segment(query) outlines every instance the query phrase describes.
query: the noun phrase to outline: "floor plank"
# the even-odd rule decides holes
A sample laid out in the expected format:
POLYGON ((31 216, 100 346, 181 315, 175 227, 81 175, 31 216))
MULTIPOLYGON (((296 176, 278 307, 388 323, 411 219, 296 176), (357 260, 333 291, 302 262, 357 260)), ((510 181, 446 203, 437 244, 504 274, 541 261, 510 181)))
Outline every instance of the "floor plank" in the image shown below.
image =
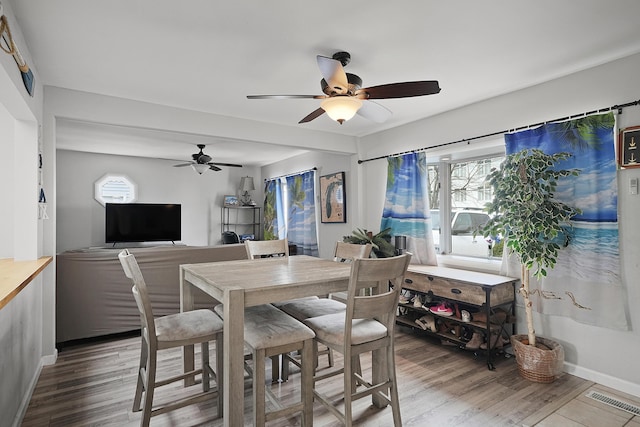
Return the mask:
MULTIPOLYGON (((396 338, 396 359, 403 426, 487 426, 535 425, 540 426, 639 426, 638 417, 583 396, 591 387, 623 399, 629 396, 565 373, 552 384, 536 384, 519 377, 514 358, 502 355, 497 358, 494 371, 489 371, 483 356, 441 344, 437 341, 420 335, 405 327, 398 327, 396 338)), ((62 348, 55 365, 43 368, 22 425, 26 427, 61 426, 138 426, 141 414, 131 412, 140 347, 139 336, 62 348)), ((153 418, 150 426, 222 426, 222 420, 217 418, 215 401, 185 407, 153 418)), ((392 426, 391 408, 378 410, 365 398, 354 403, 354 415, 358 426, 392 426)), ((298 397, 300 375, 294 371, 287 383, 268 384, 274 393, 286 401, 298 397)), ((180 349, 162 351, 159 363, 161 375, 180 372, 182 365, 180 349)), ((322 427, 337 426, 338 421, 317 402, 314 406, 314 425, 322 427)), ((180 383, 157 392, 156 398, 159 402, 187 394, 195 389, 184 389, 180 383)), ((251 392, 248 386, 245 392, 245 424, 250 426, 251 392)), ((296 426, 301 424, 297 416, 288 419, 273 421, 270 426, 296 426)), ((339 378, 324 385, 331 392, 337 393, 343 389, 339 378)), ((364 375, 370 374, 371 362, 370 357, 362 357, 364 375)), ((341 363, 340 355, 336 355, 336 365, 341 363)))

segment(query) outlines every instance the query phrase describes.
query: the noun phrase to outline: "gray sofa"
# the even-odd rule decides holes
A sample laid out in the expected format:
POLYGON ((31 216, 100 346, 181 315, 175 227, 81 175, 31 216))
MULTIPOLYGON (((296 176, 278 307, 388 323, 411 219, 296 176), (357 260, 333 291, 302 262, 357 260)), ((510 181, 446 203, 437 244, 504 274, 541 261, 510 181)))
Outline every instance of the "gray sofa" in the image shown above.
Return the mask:
MULTIPOLYGON (((131 291, 132 283, 124 274, 118 255, 121 249, 89 249, 70 251, 57 255, 56 302, 56 343, 63 343, 76 340, 132 331, 140 328, 140 316, 131 291)), ((180 303, 179 280, 179 265, 184 264, 242 259, 247 257, 244 244, 231 244, 210 247, 171 246, 130 248, 130 252, 135 255, 149 289, 154 315, 159 316, 179 312, 180 303)), ((211 297, 196 289, 196 308, 212 308, 217 302, 211 297)))

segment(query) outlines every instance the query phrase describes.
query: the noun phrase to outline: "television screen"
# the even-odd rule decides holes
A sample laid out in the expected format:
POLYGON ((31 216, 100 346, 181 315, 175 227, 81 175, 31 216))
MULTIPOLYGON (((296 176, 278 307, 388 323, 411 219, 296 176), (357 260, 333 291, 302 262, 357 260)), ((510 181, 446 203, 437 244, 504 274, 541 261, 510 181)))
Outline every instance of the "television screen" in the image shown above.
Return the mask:
POLYGON ((162 241, 181 241, 181 204, 157 204, 135 203, 122 204, 114 203, 106 203, 105 239, 106 243, 162 241))

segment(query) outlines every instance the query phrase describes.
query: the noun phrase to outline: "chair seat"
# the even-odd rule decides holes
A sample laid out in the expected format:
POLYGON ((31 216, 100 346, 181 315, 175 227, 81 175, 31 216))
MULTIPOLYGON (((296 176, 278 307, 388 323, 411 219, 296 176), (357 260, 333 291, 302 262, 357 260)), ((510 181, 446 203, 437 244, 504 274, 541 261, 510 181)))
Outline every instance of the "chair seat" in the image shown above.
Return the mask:
POLYGON ((335 300, 326 298, 296 300, 283 305, 280 309, 289 315, 300 321, 302 321, 309 318, 344 312, 347 309, 345 304, 335 300))
POLYGON ((179 347, 197 342, 207 341, 211 341, 215 339, 215 335, 223 331, 223 321, 210 310, 204 309, 189 311, 160 317, 155 319, 158 348, 162 349, 167 348, 179 347))
POLYGON ((305 297, 297 299, 288 300, 277 302, 272 303, 273 306, 280 309, 284 306, 290 303, 307 300, 317 300, 320 298, 316 296, 308 296, 310 297, 305 297))
MULTIPOLYGON (((290 344, 304 341, 315 337, 314 333, 311 329, 272 305, 267 304, 245 308, 244 342, 253 349, 263 349, 284 346, 290 344)), ((223 305, 220 304, 214 307, 214 311, 221 316, 223 315, 223 305)))
MULTIPOLYGON (((304 323, 315 332, 317 338, 322 341, 337 345, 344 343, 345 321, 345 312, 314 317, 304 320, 304 323)), ((387 336, 387 328, 378 321, 370 319, 355 319, 352 323, 352 331, 351 344, 356 345, 377 340, 387 336)))

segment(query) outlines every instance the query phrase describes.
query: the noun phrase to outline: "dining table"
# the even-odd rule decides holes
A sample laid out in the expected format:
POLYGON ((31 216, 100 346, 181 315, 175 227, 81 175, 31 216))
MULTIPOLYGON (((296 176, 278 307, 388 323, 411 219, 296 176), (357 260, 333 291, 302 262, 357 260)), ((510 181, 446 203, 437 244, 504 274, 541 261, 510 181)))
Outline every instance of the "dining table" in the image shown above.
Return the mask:
MULTIPOLYGON (((223 371, 223 420, 225 426, 235 426, 244 425, 244 312, 246 307, 283 301, 310 296, 324 295, 347 290, 350 276, 350 264, 306 255, 245 260, 226 261, 180 265, 180 307, 183 312, 195 309, 193 291, 197 288, 224 304, 223 320, 224 324, 223 339, 224 350, 223 371)), ((183 362, 185 373, 194 369, 194 346, 185 346, 183 350, 183 362)), ((190 385, 195 382, 194 378, 188 378, 184 385, 190 385)))

